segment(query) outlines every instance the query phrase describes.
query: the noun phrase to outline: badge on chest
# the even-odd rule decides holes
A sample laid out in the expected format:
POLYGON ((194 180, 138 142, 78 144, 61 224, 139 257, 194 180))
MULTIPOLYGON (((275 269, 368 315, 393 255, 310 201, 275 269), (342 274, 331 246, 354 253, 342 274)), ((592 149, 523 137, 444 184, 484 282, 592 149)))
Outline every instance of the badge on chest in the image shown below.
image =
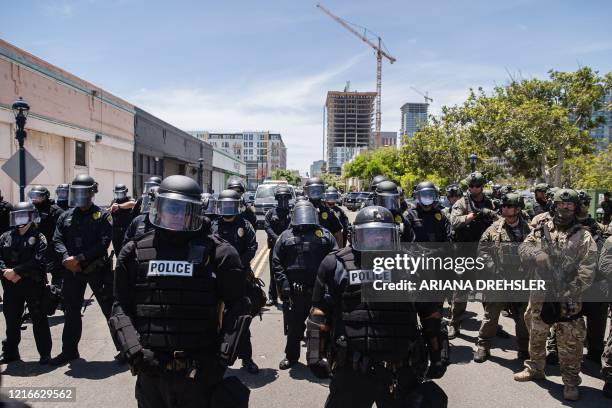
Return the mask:
POLYGON ((160 276, 190 277, 194 276, 193 275, 193 264, 188 262, 182 261, 156 260, 150 260, 149 263, 147 277, 160 276))

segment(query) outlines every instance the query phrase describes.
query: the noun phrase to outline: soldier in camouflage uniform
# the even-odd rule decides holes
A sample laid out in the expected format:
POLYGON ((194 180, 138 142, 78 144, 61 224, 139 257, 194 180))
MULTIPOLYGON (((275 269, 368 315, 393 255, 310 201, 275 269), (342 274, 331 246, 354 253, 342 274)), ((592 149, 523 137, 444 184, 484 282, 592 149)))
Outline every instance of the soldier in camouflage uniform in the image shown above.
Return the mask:
POLYGON ((451 210, 456 201, 457 201, 463 196, 463 192, 459 186, 455 184, 453 184, 446 187, 446 196, 449 202, 449 207, 443 208, 442 212, 450 221, 450 216, 451 210))
MULTIPOLYGON (((612 398, 612 330, 611 328, 604 351, 601 357, 602 371, 601 369, 602 376, 605 382, 603 389, 604 395, 609 398, 612 398)), ((598 269, 601 274, 607 279, 610 290, 609 294, 612 293, 612 235, 604 243, 599 260, 598 269)), ((608 305, 612 308, 612 302, 608 305)))
MULTIPOLYGON (((458 242, 478 242, 484 232, 498 217, 493 204, 492 200, 485 196, 483 192, 483 186, 487 181, 481 172, 472 172, 466 179, 468 185, 469 191, 463 198, 456 201, 452 208, 450 217, 451 225, 455 234, 455 240, 458 242)), ((452 339, 459 335, 461 317, 466 310, 467 302, 467 293, 463 293, 455 292, 453 299, 453 303, 451 309, 451 320, 448 329, 448 338, 452 339)))
MULTIPOLYGON (((565 399, 574 401, 579 399, 578 386, 581 382, 580 373, 583 350, 583 343, 586 336, 585 324, 581 316, 582 294, 593 282, 597 259, 597 246, 590 233, 579 224, 576 217, 579 200, 576 191, 568 189, 560 189, 554 194, 553 217, 539 225, 525 240, 518 250, 523 262, 533 265, 534 278, 544 278, 551 269, 551 264, 554 259, 550 257, 544 241, 548 231, 550 235, 550 244, 555 247, 555 252, 562 255, 560 268, 570 274, 563 279, 569 282, 561 287, 561 296, 568 301, 560 303, 560 309, 553 324, 556 330, 562 380, 564 384, 563 395, 565 399)), ((546 294, 541 292, 532 292, 525 316, 525 320, 530 334, 529 345, 530 359, 526 360, 524 370, 514 375, 515 381, 527 381, 545 378, 544 370, 546 362, 546 338, 551 325, 546 323, 541 315, 546 294)))
POLYGON ((534 216, 542 213, 546 213, 550 211, 551 204, 547 196, 547 192, 551 189, 547 183, 539 183, 535 185, 534 192, 535 200, 533 208, 534 216))
MULTIPOLYGON (((502 208, 501 213, 503 218, 495 222, 485 231, 480 240, 479 252, 492 259, 496 264, 505 269, 497 271, 506 279, 523 276, 517 251, 517 244, 523 241, 532 230, 520 213, 524 205, 521 196, 515 193, 510 193, 502 196, 500 203, 502 208), (509 266, 513 270, 506 270, 509 266)), ((497 332, 499 316, 506 303, 498 302, 486 302, 486 293, 483 301, 484 315, 477 342, 477 349, 474 355, 474 361, 480 363, 486 361, 490 356, 491 341, 497 332)), ((509 304, 516 326, 516 334, 518 345, 518 358, 523 360, 529 357, 528 348, 529 334, 523 317, 526 307, 526 303, 517 302, 509 304)))

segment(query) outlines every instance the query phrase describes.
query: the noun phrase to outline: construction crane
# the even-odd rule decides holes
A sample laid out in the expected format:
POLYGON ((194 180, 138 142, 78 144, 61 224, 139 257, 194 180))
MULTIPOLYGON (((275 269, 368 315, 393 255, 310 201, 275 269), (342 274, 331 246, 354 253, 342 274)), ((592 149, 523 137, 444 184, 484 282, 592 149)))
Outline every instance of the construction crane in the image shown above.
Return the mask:
POLYGON ((424 97, 425 103, 431 102, 432 104, 433 100, 433 99, 428 96, 428 92, 427 91, 424 93, 413 87, 410 88, 419 94, 424 97))
POLYGON ((380 138, 381 126, 381 98, 382 76, 382 57, 386 57, 392 65, 397 60, 383 49, 382 37, 376 35, 378 42, 378 44, 373 43, 367 36, 368 30, 362 27, 363 29, 363 33, 361 33, 351 26, 348 22, 337 16, 320 4, 316 4, 318 8, 334 20, 344 27, 371 47, 376 51, 377 64, 376 83, 376 90, 377 94, 376 99, 376 119, 375 130, 378 138, 380 138))

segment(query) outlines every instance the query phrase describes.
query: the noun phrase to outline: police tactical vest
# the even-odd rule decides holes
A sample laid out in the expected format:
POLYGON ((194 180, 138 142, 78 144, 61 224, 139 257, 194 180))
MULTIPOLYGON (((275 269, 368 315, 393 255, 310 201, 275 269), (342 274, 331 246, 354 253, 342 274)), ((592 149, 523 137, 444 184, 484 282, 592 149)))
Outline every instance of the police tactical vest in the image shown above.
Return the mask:
POLYGON ((135 310, 134 326, 140 335, 143 347, 162 352, 182 351, 201 354, 213 353, 217 351, 218 316, 217 305, 219 298, 216 286, 216 276, 213 269, 214 249, 210 243, 201 239, 194 239, 187 247, 175 249, 175 253, 160 255, 155 247, 155 231, 151 231, 136 243, 136 259, 138 264, 137 279, 134 296, 135 310))
MULTIPOLYGON (((133 209, 119 209, 112 214, 113 220, 113 229, 115 233, 120 233, 125 231, 129 225, 132 219, 131 213, 133 209)), ((123 200, 118 200, 114 202, 118 204, 122 204, 129 201, 129 199, 125 199, 123 200)))
POLYGON ((375 361, 399 361, 409 356, 419 335, 417 316, 415 305, 409 302, 366 303, 361 300, 361 284, 350 285, 347 272, 361 269, 355 263, 355 254, 350 247, 345 247, 336 253, 337 261, 336 276, 342 276, 342 290, 339 320, 334 327, 336 331, 333 337, 345 336, 349 352, 357 352, 375 361))
POLYGON ((326 235, 321 229, 317 228, 316 229, 300 232, 291 231, 291 234, 287 237, 283 243, 286 250, 285 258, 287 262, 287 269, 286 274, 290 282, 303 284, 312 287, 314 283, 319 266, 323 259, 327 254, 329 249, 333 246, 328 235, 326 235))
POLYGON ((445 217, 439 209, 433 209, 427 212, 417 207, 416 209, 412 209, 406 212, 415 234, 415 242, 446 242, 447 240, 444 222, 445 217))
POLYGON ((273 231, 278 235, 279 235, 289 227, 291 220, 290 213, 287 209, 284 213, 275 208, 272 218, 271 216, 271 226, 273 231))
POLYGON ((216 223, 217 227, 216 233, 223 239, 227 241, 236 249, 239 254, 242 254, 247 251, 248 244, 246 235, 247 223, 246 219, 241 215, 237 215, 235 220, 231 222, 224 221, 221 217, 216 223))

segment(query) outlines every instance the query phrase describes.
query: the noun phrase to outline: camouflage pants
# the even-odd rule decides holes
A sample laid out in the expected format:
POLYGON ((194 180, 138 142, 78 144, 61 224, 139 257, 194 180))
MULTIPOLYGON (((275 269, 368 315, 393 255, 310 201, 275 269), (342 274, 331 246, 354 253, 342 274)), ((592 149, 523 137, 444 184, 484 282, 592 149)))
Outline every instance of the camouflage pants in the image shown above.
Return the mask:
MULTIPOLYGON (((577 386, 581 383, 581 379, 579 375, 582 361, 584 340, 586 336, 586 330, 584 321, 581 316, 580 318, 566 322, 558 322, 554 324, 557 340, 557 344, 562 380, 565 385, 577 386)), ((525 322, 529 331, 529 350, 530 358, 525 361, 525 367, 534 370, 544 371, 546 361, 546 341, 551 326, 543 322, 540 316, 543 303, 530 301, 527 309, 525 313, 525 322)))
POLYGON ((483 302, 484 314, 483 320, 479 332, 479 337, 476 345, 480 345, 488 349, 491 347, 491 339, 496 336, 500 313, 507 305, 511 306, 515 323, 515 330, 519 351, 528 351, 529 334, 523 315, 526 305, 525 303, 515 303, 483 302))
MULTIPOLYGON (((612 327, 611 327, 602 357, 601 359, 602 363, 602 368, 601 370, 603 378, 607 382, 612 382, 612 327)), ((611 323, 612 325, 612 318, 611 323)))
POLYGON ((466 312, 467 304, 468 292, 454 291, 452 297, 450 322, 449 324, 459 328, 464 313, 466 312))

